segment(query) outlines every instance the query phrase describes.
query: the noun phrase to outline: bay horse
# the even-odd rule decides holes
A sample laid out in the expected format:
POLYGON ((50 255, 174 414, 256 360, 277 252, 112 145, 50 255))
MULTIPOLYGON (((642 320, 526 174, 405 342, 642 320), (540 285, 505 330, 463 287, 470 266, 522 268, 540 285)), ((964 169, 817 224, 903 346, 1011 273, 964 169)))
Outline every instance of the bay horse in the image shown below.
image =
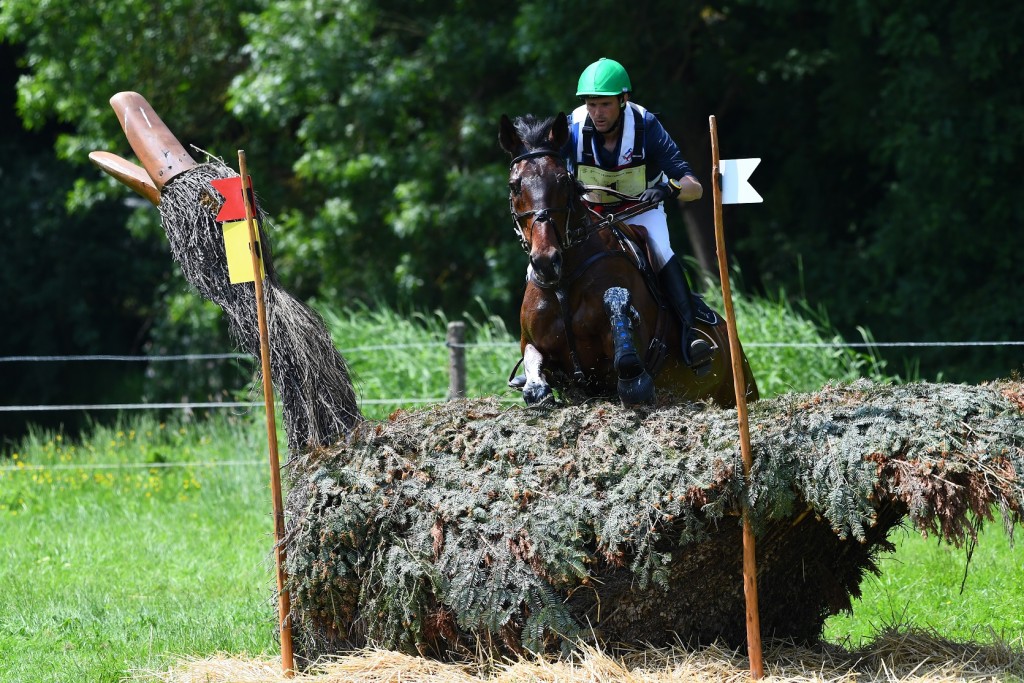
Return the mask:
MULTIPOLYGON (((695 371, 683 361, 679 323, 668 307, 663 305, 648 261, 638 255, 644 250, 625 237, 631 234, 642 241, 644 230, 587 208, 582 195, 596 188, 580 184, 568 169, 562 150, 569 136, 567 116, 561 113, 544 121, 529 114, 512 120, 502 115, 498 142, 512 158, 509 177, 510 209, 518 237, 529 256, 526 287, 520 311, 522 361, 526 382, 521 386, 526 404, 533 405, 553 399, 552 384, 563 394, 567 392, 593 396, 617 394, 626 406, 653 402, 656 388, 683 402, 710 399, 724 408, 736 405, 727 324, 696 296, 692 298, 699 317, 695 329, 712 346, 713 354, 709 364, 695 371)), ((742 365, 748 401, 758 399, 758 389, 745 355, 742 365)))

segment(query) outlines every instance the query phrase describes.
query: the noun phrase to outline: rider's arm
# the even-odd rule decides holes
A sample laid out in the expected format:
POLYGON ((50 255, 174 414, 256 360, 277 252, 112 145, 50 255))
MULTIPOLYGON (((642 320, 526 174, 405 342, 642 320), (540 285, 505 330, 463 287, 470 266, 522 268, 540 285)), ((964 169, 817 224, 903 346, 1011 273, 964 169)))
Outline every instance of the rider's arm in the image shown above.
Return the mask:
POLYGON ((676 180, 680 187, 680 199, 684 201, 692 201, 701 197, 702 192, 700 185, 688 163, 684 160, 678 147, 661 124, 653 114, 647 112, 644 119, 645 135, 645 148, 650 170, 655 176, 663 171, 670 180, 676 180))
POLYGON ((701 198, 703 191, 701 184, 696 179, 693 175, 687 175, 680 179, 669 181, 670 186, 674 188, 678 187, 679 191, 676 198, 680 201, 685 202, 693 201, 701 198))
POLYGON ((567 116, 569 133, 568 138, 560 151, 561 155, 565 159, 568 170, 572 173, 576 173, 577 151, 579 129, 580 125, 578 121, 574 121, 576 113, 575 111, 567 116))

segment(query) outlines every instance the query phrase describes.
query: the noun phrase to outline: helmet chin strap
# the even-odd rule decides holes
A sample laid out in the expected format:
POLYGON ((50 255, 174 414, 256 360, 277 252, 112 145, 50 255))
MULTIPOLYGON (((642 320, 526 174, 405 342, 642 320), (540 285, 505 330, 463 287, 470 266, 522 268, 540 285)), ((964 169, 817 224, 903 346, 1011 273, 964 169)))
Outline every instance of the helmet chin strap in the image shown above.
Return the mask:
POLYGON ((624 97, 620 95, 619 97, 620 107, 620 114, 616 121, 610 129, 603 135, 607 135, 616 133, 621 126, 624 118, 623 112, 626 105, 624 97))

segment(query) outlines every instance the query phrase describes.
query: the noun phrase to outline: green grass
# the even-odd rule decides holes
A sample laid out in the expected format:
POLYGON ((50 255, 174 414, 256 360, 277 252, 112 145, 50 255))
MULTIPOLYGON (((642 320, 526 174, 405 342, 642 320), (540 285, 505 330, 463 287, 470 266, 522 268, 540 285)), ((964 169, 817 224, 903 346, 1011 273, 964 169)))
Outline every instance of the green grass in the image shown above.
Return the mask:
POLYGON ((918 629, 935 630, 947 638, 960 641, 992 642, 994 636, 1024 648, 1024 547, 1012 545, 998 520, 983 527, 968 567, 967 549, 923 538, 914 530, 896 535, 897 552, 880 560, 880 576, 870 576, 861 583, 862 598, 854 602, 852 614, 838 615, 827 621, 825 638, 853 648, 865 644, 885 628, 912 626, 918 629))
MULTIPOLYGON (((344 352, 366 416, 380 419, 397 408, 414 408, 422 403, 396 401, 380 404, 364 402, 405 397, 443 399, 448 391, 448 351, 445 342, 448 319, 440 313, 401 316, 388 309, 347 309, 322 311, 337 347, 344 352), (400 349, 378 347, 392 345, 402 345, 400 349)), ((880 382, 898 379, 885 373, 885 364, 877 356, 843 347, 793 347, 758 346, 780 342, 808 344, 842 343, 842 338, 829 327, 827 319, 806 309, 799 310, 781 296, 775 299, 752 299, 733 293, 738 330, 763 397, 798 391, 815 391, 828 381, 850 381, 865 376, 880 382)), ((477 313, 467 312, 460 318, 467 323, 466 339, 467 393, 471 396, 498 395, 519 402, 519 394, 505 388, 508 376, 519 357, 519 337, 507 329, 503 322, 480 305, 477 313)), ((722 312, 720 291, 709 291, 708 303, 722 312)))
POLYGON ((11 462, 23 464, 20 471, 0 471, 0 652, 0 681, 117 681, 139 667, 160 667, 183 655, 220 651, 259 653, 274 650, 274 611, 268 560, 272 529, 266 465, 200 465, 238 460, 263 462, 266 447, 250 420, 220 419, 201 424, 162 424, 151 418, 136 418, 114 428, 97 427, 83 443, 73 444, 60 434, 32 434, 11 462), (194 463, 183 468, 91 469, 95 465, 166 462, 194 463), (38 466, 70 467, 66 469, 33 470, 38 466))
MULTIPOLYGON (((844 339, 833 330, 824 314, 813 311, 801 304, 794 305, 782 295, 771 299, 749 298, 734 292, 733 297, 738 332, 763 398, 790 392, 816 391, 829 381, 848 382, 863 377, 878 381, 898 381, 897 377, 886 371, 886 364, 875 354, 842 346, 844 339), (834 344, 834 346, 773 346, 780 343, 810 345, 834 344)), ((722 311, 720 291, 710 291, 708 301, 717 310, 722 311)), ((870 335, 862 330, 863 341, 870 341, 870 335)))
MULTIPOLYGON (((0 481, 0 681, 117 681, 139 669, 162 669, 183 656, 201 657, 216 652, 264 654, 277 652, 271 547, 271 526, 265 434, 259 412, 247 415, 217 414, 205 421, 166 420, 135 415, 112 427, 94 425, 79 441, 58 433, 34 432, 0 463, 0 481)), ((891 623, 912 621, 955 637, 978 636, 972 629, 991 624, 1011 637, 1022 630, 1019 614, 1024 614, 1024 570, 1020 548, 1010 550, 996 525, 991 526, 977 549, 964 596, 959 595, 963 552, 909 537, 892 559, 884 560, 882 579, 868 578, 853 614, 829 620, 827 638, 852 643, 891 623)), ((447 393, 446 319, 439 315, 400 316, 392 312, 357 309, 325 314, 340 349, 406 343, 407 348, 346 353, 362 399, 439 398, 447 393)), ((884 368, 865 355, 837 349, 750 348, 750 355, 764 395, 816 389, 827 379, 852 379, 863 373, 879 378, 884 368)), ((499 321, 484 312, 468 320, 468 390, 471 395, 498 394, 518 402, 518 394, 505 390, 505 380, 519 353, 512 336, 499 321)), ((779 302, 736 301, 743 342, 832 339, 833 334, 779 302)), ((364 404, 367 415, 380 418, 400 405, 364 404)))
MULTIPOLYGON (((445 400, 448 390, 448 367, 449 351, 445 343, 448 320, 442 313, 424 314, 419 312, 406 318, 388 309, 356 308, 342 311, 326 310, 323 314, 336 345, 344 353, 365 416, 376 419, 384 417, 397 408, 412 409, 424 404, 391 400, 404 397, 445 400), (374 404, 365 401, 386 399, 388 403, 374 404), (375 348, 400 344, 402 348, 375 348)), ((466 322, 466 391, 469 396, 501 395, 512 401, 520 401, 519 394, 507 389, 506 384, 510 371, 519 357, 518 338, 513 336, 498 317, 490 315, 483 308, 479 314, 468 312, 459 318, 466 322)))

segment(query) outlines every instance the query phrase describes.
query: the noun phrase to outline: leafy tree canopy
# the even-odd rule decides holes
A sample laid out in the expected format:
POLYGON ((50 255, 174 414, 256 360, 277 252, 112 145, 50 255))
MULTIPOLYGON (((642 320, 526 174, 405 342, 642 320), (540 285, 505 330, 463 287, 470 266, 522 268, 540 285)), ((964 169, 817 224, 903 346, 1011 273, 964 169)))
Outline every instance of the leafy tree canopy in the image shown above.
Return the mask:
MULTIPOLYGON (((763 157, 753 181, 767 201, 762 206, 726 209, 731 251, 751 289, 797 292, 824 308, 847 335, 867 326, 879 340, 1024 340, 1016 293, 1024 283, 1015 255, 1024 251, 1016 183, 1024 170, 1024 102, 1016 83, 1024 31, 1024 6, 1005 0, 970 6, 951 0, 911 0, 883 10, 871 3, 728 1, 713 3, 544 2, 533 0, 497 5, 461 0, 307 0, 203 2, 174 0, 156 8, 136 0, 75 3, 65 0, 6 0, 0 8, 0 35, 23 50, 17 110, 31 129, 59 124, 56 148, 62 158, 81 164, 91 148, 128 152, 105 100, 119 89, 143 92, 185 144, 195 143, 228 160, 245 146, 265 205, 276 216, 273 234, 281 277, 301 296, 444 308, 456 315, 474 295, 513 320, 524 264, 507 217, 505 160, 494 141, 499 114, 552 114, 573 109, 575 79, 598 56, 613 56, 628 67, 638 101, 658 113, 707 188, 711 187, 707 115, 717 115, 723 157, 763 157)), ((1007 374, 1020 363, 1013 350, 942 351, 923 356, 922 373, 970 380, 1007 374)), ((714 263, 710 191, 703 201, 669 214, 677 251, 692 252, 707 269, 714 263)), ((73 204, 87 205, 121 191, 83 168, 73 204)))

